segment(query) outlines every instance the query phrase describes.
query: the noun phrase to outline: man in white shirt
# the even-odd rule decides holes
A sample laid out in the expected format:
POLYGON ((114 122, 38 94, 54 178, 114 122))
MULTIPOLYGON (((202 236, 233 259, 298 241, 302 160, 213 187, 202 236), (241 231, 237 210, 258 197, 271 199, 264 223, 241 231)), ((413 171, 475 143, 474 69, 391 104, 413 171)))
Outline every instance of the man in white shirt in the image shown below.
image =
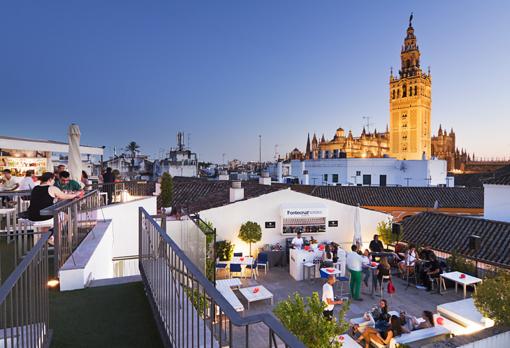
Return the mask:
POLYGON ((333 286, 336 281, 335 275, 329 275, 327 282, 323 285, 322 294, 322 300, 326 305, 325 310, 324 308, 323 314, 328 320, 332 320, 333 314, 334 306, 338 304, 342 304, 344 302, 341 300, 335 301, 333 286))
POLYGON ((296 237, 292 239, 292 246, 296 249, 302 249, 304 242, 301 236, 301 234, 302 233, 298 232, 296 237))
POLYGON ((363 260, 362 256, 357 253, 357 246, 352 244, 351 249, 352 251, 347 255, 346 260, 347 269, 349 270, 351 275, 350 286, 351 295, 353 299, 358 301, 362 301, 362 298, 360 296, 361 283, 362 273, 362 268, 363 260))
POLYGON ((19 190, 23 191, 27 190, 31 190, 37 185, 36 182, 38 180, 34 180, 34 171, 32 170, 27 170, 25 176, 23 179, 20 184, 19 190))

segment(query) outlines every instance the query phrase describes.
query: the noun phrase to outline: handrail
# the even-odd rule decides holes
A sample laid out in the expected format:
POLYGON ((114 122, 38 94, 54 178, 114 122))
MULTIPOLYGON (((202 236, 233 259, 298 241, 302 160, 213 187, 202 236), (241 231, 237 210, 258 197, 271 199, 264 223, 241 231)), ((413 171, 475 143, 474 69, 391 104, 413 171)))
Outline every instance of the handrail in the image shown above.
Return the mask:
POLYGON ((96 190, 94 190, 84 194, 83 196, 77 199, 71 199, 60 201, 56 203, 49 207, 45 208, 41 210, 40 214, 44 216, 49 215, 47 216, 53 215, 60 210, 61 210, 88 198, 88 197, 92 196, 96 194, 96 190))
POLYGON ((47 232, 43 234, 42 233, 41 237, 33 248, 24 256, 22 260, 17 266, 14 270, 0 287, 0 304, 4 302, 7 297, 16 284, 17 281, 29 266, 38 252, 42 249, 50 237, 50 233, 47 232))
POLYGON ((31 190, 17 190, 13 191, 0 191, 0 196, 9 196, 7 197, 15 196, 19 196, 21 195, 26 196, 30 196, 31 194, 31 190))
POLYGON ((259 323, 263 323, 269 327, 287 346, 298 348, 305 348, 304 344, 294 335, 290 332, 274 317, 269 314, 264 313, 241 317, 238 313, 216 288, 202 273, 168 235, 164 232, 160 226, 143 207, 139 207, 139 211, 140 217, 145 216, 157 231, 162 239, 167 243, 186 268, 193 276, 196 281, 203 287, 205 291, 212 299, 225 313, 233 325, 238 326, 246 326, 259 323))

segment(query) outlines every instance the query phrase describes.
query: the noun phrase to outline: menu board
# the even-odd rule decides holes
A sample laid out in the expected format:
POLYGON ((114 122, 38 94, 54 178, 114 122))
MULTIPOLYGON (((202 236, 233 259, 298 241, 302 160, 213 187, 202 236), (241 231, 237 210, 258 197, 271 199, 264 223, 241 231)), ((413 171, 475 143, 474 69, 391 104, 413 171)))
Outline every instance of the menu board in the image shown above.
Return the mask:
POLYGON ((0 172, 5 169, 10 169, 13 176, 25 176, 26 170, 34 170, 36 176, 42 175, 46 171, 47 159, 45 158, 26 158, 14 157, 0 156, 0 172))

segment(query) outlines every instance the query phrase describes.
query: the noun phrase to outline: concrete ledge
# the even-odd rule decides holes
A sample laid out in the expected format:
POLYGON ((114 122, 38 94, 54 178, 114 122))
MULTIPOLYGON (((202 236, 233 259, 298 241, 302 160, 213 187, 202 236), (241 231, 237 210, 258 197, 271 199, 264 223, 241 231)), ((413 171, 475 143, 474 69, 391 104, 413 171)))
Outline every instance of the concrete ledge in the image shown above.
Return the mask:
POLYGON ((74 252, 65 262, 59 273, 61 291, 67 291, 85 288, 90 282, 96 279, 111 278, 113 274, 112 255, 113 232, 111 219, 103 221, 98 221, 96 225, 93 229, 85 238, 74 252))

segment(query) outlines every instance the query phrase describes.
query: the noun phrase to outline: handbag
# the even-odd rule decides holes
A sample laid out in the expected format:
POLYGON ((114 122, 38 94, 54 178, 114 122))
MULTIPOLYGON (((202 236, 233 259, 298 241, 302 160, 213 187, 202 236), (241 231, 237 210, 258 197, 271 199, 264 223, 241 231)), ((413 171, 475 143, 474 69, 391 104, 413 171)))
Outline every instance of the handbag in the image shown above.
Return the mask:
POLYGON ((388 285, 387 290, 388 294, 393 294, 397 291, 396 290, 394 286, 392 281, 390 280, 388 283, 388 285))

